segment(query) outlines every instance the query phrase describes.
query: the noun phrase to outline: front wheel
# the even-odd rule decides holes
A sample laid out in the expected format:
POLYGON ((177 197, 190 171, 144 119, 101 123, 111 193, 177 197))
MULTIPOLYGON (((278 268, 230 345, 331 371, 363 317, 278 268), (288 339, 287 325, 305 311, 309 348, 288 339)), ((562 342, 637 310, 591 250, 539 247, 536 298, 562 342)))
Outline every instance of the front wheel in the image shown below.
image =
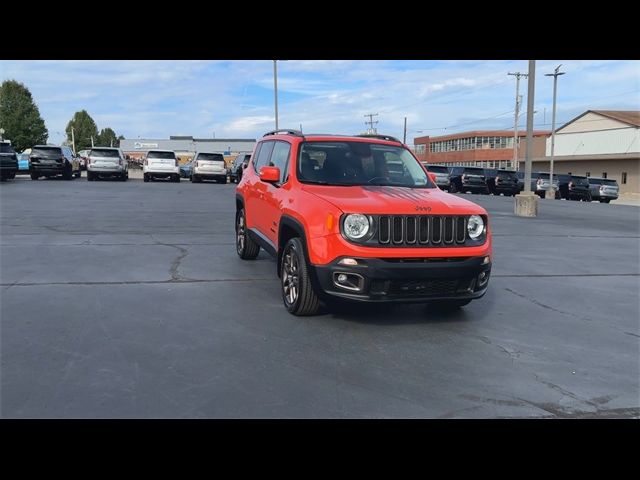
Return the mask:
POLYGON ((452 183, 450 184, 449 193, 457 193, 458 191, 457 185, 454 183, 452 183))
POLYGON ((285 306, 290 313, 299 316, 306 316, 315 315, 318 311, 320 306, 320 302, 313 288, 311 281, 302 243, 299 238, 292 238, 286 243, 282 256, 280 272, 281 276, 282 295, 285 306))
POLYGON ((247 232, 246 225, 245 209, 240 209, 236 215, 236 249, 239 257, 245 260, 253 260, 259 255, 260 246, 251 239, 247 232))

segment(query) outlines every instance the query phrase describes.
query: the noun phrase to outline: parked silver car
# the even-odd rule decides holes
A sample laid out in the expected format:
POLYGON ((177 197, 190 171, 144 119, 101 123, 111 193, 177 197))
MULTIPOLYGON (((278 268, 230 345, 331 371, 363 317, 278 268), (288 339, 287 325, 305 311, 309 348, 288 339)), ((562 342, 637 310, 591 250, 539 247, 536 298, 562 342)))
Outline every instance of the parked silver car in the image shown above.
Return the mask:
POLYGON ((608 203, 612 200, 616 200, 619 195, 619 186, 616 180, 612 179, 589 177, 589 187, 592 200, 597 200, 601 203, 608 203))
MULTIPOLYGON (((535 180, 535 193, 541 198, 545 198, 546 192, 550 186, 550 173, 537 173, 537 177, 535 180)), ((556 200, 560 198, 558 183, 558 176, 554 174, 553 181, 553 186, 556 192, 555 196, 556 200)), ((532 183, 535 177, 532 174, 532 183)))
POLYGON ((206 179, 215 180, 220 183, 227 184, 227 169, 223 155, 219 153, 211 153, 197 152, 193 160, 193 164, 190 179, 194 184, 206 179))
POLYGON ((120 148, 96 147, 90 150, 87 157, 87 181, 93 181, 101 178, 112 177, 116 177, 120 180, 125 182, 128 178, 128 161, 120 148))
POLYGON ((443 190, 450 191, 450 175, 448 167, 444 166, 434 165, 429 165, 424 162, 424 165, 428 171, 434 173, 436 178, 436 183, 439 188, 443 190))

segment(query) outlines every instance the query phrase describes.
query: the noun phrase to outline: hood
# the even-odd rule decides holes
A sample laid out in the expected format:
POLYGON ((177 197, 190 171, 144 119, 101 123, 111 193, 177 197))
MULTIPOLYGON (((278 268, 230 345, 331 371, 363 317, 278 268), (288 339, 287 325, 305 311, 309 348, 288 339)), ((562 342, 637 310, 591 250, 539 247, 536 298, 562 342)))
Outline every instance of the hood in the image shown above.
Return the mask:
POLYGON ((435 188, 427 189, 419 189, 403 187, 377 186, 334 186, 312 185, 303 185, 303 190, 312 194, 332 204, 346 213, 383 214, 486 214, 485 210, 477 204, 435 188))

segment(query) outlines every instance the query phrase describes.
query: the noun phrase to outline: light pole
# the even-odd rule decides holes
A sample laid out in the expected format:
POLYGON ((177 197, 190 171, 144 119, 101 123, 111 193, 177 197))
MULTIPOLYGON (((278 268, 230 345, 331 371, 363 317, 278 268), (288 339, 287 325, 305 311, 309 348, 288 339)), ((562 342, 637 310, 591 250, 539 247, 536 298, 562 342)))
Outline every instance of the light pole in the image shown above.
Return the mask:
POLYGON ((555 199, 555 189, 553 185, 554 150, 555 138, 555 128, 556 106, 557 77, 566 73, 564 72, 559 72, 559 68, 563 65, 561 64, 556 67, 553 74, 545 74, 545 76, 554 76, 553 97, 552 120, 552 129, 550 162, 550 166, 549 187, 545 194, 545 199, 555 199))
POLYGON ((519 89, 520 77, 528 78, 528 74, 524 74, 520 72, 510 73, 509 71, 508 76, 516 76, 516 97, 514 125, 513 156, 513 167, 515 171, 519 171, 518 148, 518 135, 517 130, 519 115, 519 110, 521 98, 519 94, 519 89))
POLYGON ((274 90, 275 112, 275 129, 278 130, 278 103, 277 82, 277 60, 273 60, 274 76, 274 90))
POLYGON ((537 201, 538 197, 531 189, 532 144, 533 134, 534 95, 535 91, 535 60, 529 60, 528 74, 527 118, 527 134, 524 181, 524 191, 515 197, 515 213, 517 216, 530 217, 536 217, 538 208, 537 201))

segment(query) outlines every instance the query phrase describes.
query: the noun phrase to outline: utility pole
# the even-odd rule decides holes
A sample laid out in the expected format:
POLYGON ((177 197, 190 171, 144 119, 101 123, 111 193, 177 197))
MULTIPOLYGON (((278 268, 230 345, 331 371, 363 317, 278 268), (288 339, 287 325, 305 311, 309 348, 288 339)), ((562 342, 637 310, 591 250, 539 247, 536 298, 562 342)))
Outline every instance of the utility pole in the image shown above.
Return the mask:
POLYGON ((404 120, 404 127, 403 144, 407 145, 406 144, 406 140, 407 126, 407 118, 405 115, 404 120))
POLYGON ((369 125, 368 133, 371 134, 377 134, 377 130, 373 125, 378 123, 378 121, 373 122, 373 117, 380 115, 377 113, 375 114, 367 114, 363 116, 368 117, 369 117, 369 121, 364 123, 369 125))
POLYGON ((527 76, 528 80, 527 117, 527 137, 525 161, 524 190, 521 194, 516 195, 515 200, 515 213, 517 216, 530 217, 536 217, 538 209, 538 197, 535 193, 531 191, 531 177, 532 155, 533 131, 534 100, 535 88, 535 60, 529 60, 529 68, 527 76))
POLYGON ((550 170, 549 187, 545 194, 545 199, 555 199, 555 188, 553 185, 554 154, 555 134, 556 103, 557 81, 557 77, 566 73, 564 72, 559 72, 559 68, 563 65, 561 64, 555 69, 553 74, 545 74, 545 76, 554 76, 553 97, 552 120, 551 152, 550 159, 550 170))
POLYGON ((94 147, 94 140, 92 135, 91 137, 91 143, 93 149, 94 147))
POLYGON ((275 112, 275 129, 278 130, 278 102, 277 81, 277 60, 273 60, 274 72, 274 90, 275 112))
POLYGON ((518 150, 518 135, 517 131, 518 127, 519 110, 521 98, 519 94, 519 85, 521 77, 528 77, 528 74, 524 74, 520 72, 513 73, 509 72, 508 75, 516 77, 516 90, 514 130, 513 160, 513 167, 515 171, 519 171, 518 150))
POLYGON ((72 143, 73 153, 76 154, 75 142, 74 131, 74 127, 71 127, 72 143))
POLYGON ((112 149, 113 146, 113 140, 112 138, 110 143, 112 143, 110 145, 112 149))

